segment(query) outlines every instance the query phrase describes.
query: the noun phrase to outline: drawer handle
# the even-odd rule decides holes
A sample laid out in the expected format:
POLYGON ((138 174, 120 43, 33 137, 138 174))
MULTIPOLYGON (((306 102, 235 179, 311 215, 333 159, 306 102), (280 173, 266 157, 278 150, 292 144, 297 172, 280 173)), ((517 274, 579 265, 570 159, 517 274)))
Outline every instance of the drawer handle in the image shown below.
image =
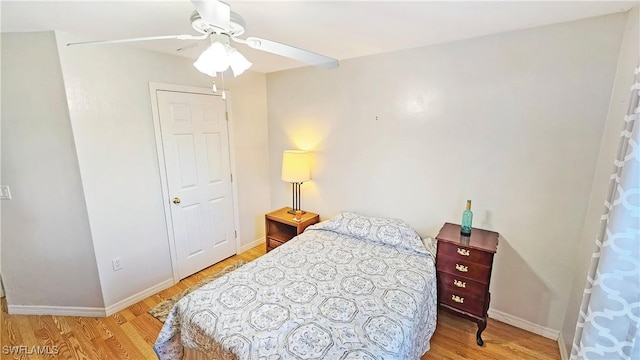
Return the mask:
POLYGON ((466 282, 461 281, 456 279, 454 279, 453 282, 454 285, 460 288, 466 288, 466 282))
POLYGON ((465 266, 460 264, 456 264, 456 270, 460 271, 461 272, 468 272, 468 266, 465 266))
POLYGON ((464 303, 464 298, 460 297, 456 295, 452 295, 451 297, 452 301, 457 302, 455 303, 460 303, 460 304, 464 303))
POLYGON ((470 256, 470 251, 467 249, 461 248, 457 248, 457 252, 459 255, 466 256, 470 256))

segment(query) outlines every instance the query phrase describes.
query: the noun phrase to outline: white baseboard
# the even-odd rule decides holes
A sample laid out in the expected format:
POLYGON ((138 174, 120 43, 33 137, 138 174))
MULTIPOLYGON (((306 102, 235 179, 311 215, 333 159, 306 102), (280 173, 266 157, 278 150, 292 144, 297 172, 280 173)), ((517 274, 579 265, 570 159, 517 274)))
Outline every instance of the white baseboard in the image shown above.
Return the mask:
POLYGON ((68 306, 49 306, 27 305, 8 305, 7 309, 11 315, 42 315, 65 316, 100 317, 108 316, 114 314, 167 288, 173 286, 173 279, 169 279, 140 292, 105 308, 99 308, 68 306))
POLYGON ((262 237, 250 243, 243 246, 239 249, 239 254, 249 250, 257 246, 264 244, 266 240, 265 237, 262 237))
POLYGON ((20 315, 41 315, 64 316, 95 317, 104 317, 109 316, 151 296, 161 291, 174 285, 173 279, 168 279, 143 291, 131 296, 105 308, 53 306, 17 305, 8 305, 8 313, 20 315))
POLYGON ((65 316, 97 317, 104 317, 106 316, 104 308, 94 307, 77 307, 55 306, 17 305, 8 305, 8 313, 12 315, 42 315, 65 316))
POLYGON ((138 293, 133 295, 105 308, 106 316, 109 316, 130 306, 174 285, 174 280, 171 278, 138 293))
POLYGON ((561 331, 559 335, 557 342, 558 341, 559 348, 560 350, 561 360, 569 360, 569 355, 567 352, 566 346, 564 340, 562 333, 561 331))
POLYGON ((560 331, 553 329, 547 328, 539 325, 503 312, 490 308, 488 312, 489 317, 516 327, 553 340, 558 340, 560 333, 560 331))

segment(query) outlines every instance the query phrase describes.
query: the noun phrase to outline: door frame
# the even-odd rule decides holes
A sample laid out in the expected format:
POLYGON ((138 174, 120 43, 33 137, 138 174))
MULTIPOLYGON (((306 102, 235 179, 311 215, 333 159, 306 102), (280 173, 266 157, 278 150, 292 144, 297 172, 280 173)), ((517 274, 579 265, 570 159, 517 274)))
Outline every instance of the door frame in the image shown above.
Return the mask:
MULTIPOLYGON (((163 91, 198 94, 216 96, 221 96, 216 94, 212 94, 212 90, 208 88, 179 85, 155 82, 149 82, 149 89, 151 104, 159 173, 161 183, 164 213, 170 253, 173 278, 174 284, 180 281, 179 275, 177 271, 177 256, 174 232, 170 207, 171 205, 166 169, 166 164, 165 160, 160 121, 158 102, 156 91, 163 91)), ((239 217, 237 195, 237 180, 232 177, 236 174, 235 151, 235 146, 233 128, 230 124, 232 120, 232 113, 230 107, 230 101, 231 95, 229 91, 225 89, 227 100, 224 100, 228 119, 226 122, 227 128, 231 176, 233 217, 234 219, 236 255, 241 247, 239 228, 239 217)))

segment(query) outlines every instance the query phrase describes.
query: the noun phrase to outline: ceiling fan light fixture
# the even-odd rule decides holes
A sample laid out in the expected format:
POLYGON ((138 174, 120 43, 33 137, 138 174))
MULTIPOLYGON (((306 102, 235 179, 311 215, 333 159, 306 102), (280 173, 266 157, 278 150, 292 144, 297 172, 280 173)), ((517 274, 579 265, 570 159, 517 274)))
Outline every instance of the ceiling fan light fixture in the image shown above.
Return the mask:
POLYGON ((252 63, 247 60, 243 55, 234 48, 226 44, 216 41, 214 41, 198 58, 193 65, 199 71, 210 76, 215 77, 217 72, 224 72, 231 66, 234 76, 238 76, 251 67, 252 63))
POLYGON ((247 60, 243 55, 234 48, 230 47, 229 46, 228 51, 229 61, 235 78, 240 75, 252 66, 252 63, 247 60))
POLYGON ((217 72, 224 72, 229 66, 229 59, 224 45, 218 42, 214 42, 200 55, 193 65, 199 71, 210 76, 215 77, 217 72))

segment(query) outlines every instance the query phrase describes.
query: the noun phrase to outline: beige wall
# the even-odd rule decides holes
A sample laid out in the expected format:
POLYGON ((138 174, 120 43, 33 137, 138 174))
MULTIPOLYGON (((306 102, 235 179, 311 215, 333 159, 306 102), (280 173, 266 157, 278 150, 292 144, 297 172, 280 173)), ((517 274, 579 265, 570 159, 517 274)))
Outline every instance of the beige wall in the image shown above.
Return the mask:
POLYGON ((100 308, 104 306, 75 149, 54 34, 50 32, 36 33, 2 34, 2 55, 1 60, 2 82, 2 183, 11 187, 13 200, 2 202, 2 273, 9 306, 71 307, 100 308))
POLYGON ((630 97, 630 88, 634 79, 634 69, 638 65, 640 50, 640 14, 638 6, 629 11, 623 40, 618 59, 614 86, 607 115, 596 168, 583 230, 576 247, 575 258, 575 265, 570 296, 562 330, 562 338, 567 354, 570 354, 577 320, 587 275, 591 262, 591 256, 595 248, 595 240, 600 230, 600 218, 604 210, 604 202, 609 190, 608 186, 611 173, 613 169, 613 161, 616 157, 619 144, 620 132, 623 126, 623 120, 628 108, 630 97))
POLYGON ((238 196, 237 200, 241 225, 239 232, 244 249, 264 240, 264 214, 271 211, 270 204, 268 136, 267 109, 266 75, 249 71, 236 78, 225 78, 226 87, 231 89, 231 111, 235 161, 237 172, 234 176, 238 190, 238 196))
POLYGON ((607 112, 626 15, 621 14, 344 61, 336 71, 304 68, 268 74, 267 81, 272 209, 290 204, 290 186, 279 179, 282 150, 296 148, 314 151, 313 181, 303 184, 302 207, 320 213, 323 220, 345 209, 372 215, 404 218, 423 235, 435 236, 444 221, 459 222, 466 199, 473 199, 474 226, 500 231, 503 236, 496 257, 491 289, 493 310, 536 324, 556 336, 563 322, 572 279, 575 248, 582 231, 607 112))

